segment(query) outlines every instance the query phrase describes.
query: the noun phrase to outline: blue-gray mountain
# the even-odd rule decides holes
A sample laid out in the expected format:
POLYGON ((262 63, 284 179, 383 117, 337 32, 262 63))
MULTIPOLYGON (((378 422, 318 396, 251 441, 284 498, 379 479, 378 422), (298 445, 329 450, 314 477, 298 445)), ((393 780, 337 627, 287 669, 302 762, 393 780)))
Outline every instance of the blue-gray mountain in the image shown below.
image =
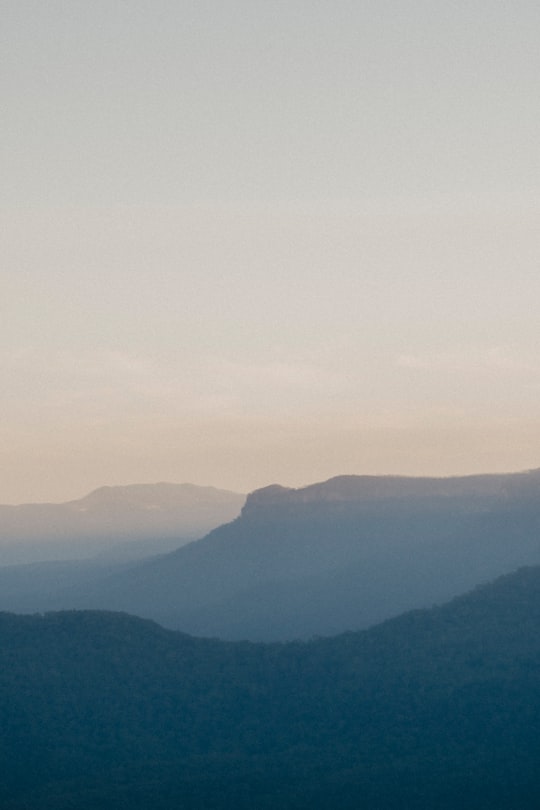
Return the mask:
POLYGON ((89 558, 97 555, 109 559, 123 559, 140 557, 174 549, 182 544, 201 537, 217 526, 233 519, 238 515, 245 501, 245 495, 219 489, 188 484, 157 483, 124 486, 102 487, 82 498, 64 503, 26 504, 14 506, 0 505, 0 565, 45 561, 89 558))
POLYGON ((120 610, 155 619, 165 626, 200 635, 229 639, 280 640, 325 635, 367 627, 406 610, 437 604, 520 566, 540 563, 540 470, 523 473, 434 479, 426 478, 346 476, 297 490, 273 486, 250 494, 240 517, 174 552, 90 577, 74 571, 51 572, 56 578, 53 585, 41 569, 0 569, 0 608, 22 611, 74 608, 120 610))
POLYGON ((406 614, 370 630, 304 643, 276 644, 226 643, 167 631, 150 622, 118 614, 74 612, 37 617, 0 614, 0 804, 3 810, 178 810, 336 810, 403 810, 516 810, 536 810, 540 805, 540 568, 522 570, 440 608, 406 614))

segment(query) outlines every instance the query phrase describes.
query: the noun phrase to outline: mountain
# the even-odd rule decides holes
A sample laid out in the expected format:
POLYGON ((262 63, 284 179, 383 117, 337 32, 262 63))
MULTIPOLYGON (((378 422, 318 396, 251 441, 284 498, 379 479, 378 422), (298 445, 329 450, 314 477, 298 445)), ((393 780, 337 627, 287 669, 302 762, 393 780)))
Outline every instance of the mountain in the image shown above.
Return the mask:
POLYGON ((540 563, 540 470, 526 473, 455 478, 420 478, 344 476, 297 490, 274 486, 250 494, 238 519, 171 553, 134 563, 81 582, 78 571, 72 581, 70 570, 54 571, 55 582, 48 581, 43 569, 0 569, 0 609, 26 611, 73 608, 120 610, 156 620, 165 626, 195 634, 233 640, 282 640, 332 634, 367 627, 404 611, 440 603, 520 566, 540 563))
POLYGON ((244 495, 224 490, 187 484, 158 483, 108 487, 101 487, 81 499, 59 504, 25 504, 16 506, 0 505, 0 565, 15 564, 48 560, 89 558, 101 554, 111 558, 139 557, 170 550, 205 534, 213 528, 236 517, 245 501, 244 495))
POLYGON ((540 633, 540 567, 521 570, 439 608, 408 613, 372 629, 304 643, 273 644, 229 643, 190 637, 123 614, 76 612, 31 616, 0 615, 0 754, 3 766, 0 782, 0 804, 4 810, 110 810, 119 808, 169 810, 252 810, 328 810, 367 807, 377 810, 456 810, 532 810, 540 804, 540 633))

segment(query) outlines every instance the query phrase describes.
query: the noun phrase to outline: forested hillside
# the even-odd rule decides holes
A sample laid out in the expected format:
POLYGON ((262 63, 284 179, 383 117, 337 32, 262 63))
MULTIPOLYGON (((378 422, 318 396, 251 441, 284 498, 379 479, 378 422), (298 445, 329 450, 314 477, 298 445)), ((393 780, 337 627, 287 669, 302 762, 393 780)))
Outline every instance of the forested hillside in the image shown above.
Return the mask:
POLYGON ((0 617, 0 709, 2 769, 0 803, 5 810, 96 810, 103 808, 218 810, 279 807, 294 810, 370 807, 375 810, 452 808, 483 809, 536 808, 540 801, 540 568, 522 570, 437 609, 409 613, 372 629, 305 643, 273 644, 230 643, 192 638, 125 615, 88 612, 0 617))

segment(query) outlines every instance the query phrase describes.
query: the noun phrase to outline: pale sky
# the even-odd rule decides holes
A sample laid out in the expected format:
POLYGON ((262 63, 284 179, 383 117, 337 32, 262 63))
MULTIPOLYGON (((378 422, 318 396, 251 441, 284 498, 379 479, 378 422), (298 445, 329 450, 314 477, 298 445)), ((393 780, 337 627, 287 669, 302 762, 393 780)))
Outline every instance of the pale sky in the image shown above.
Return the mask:
POLYGON ((2 151, 0 329, 0 503, 73 499, 100 485, 170 480, 248 490, 274 482, 295 487, 344 473, 459 474, 540 467, 540 4, 527 0, 110 0, 0 0, 2 151))

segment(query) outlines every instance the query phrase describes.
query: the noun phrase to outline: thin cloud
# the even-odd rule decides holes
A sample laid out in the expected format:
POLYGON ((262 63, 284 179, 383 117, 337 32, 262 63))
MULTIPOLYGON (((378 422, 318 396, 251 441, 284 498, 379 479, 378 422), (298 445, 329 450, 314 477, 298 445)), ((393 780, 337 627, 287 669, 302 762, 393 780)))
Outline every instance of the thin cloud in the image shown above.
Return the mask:
POLYGON ((447 372, 468 374, 482 372, 494 372, 512 375, 518 374, 535 375, 540 374, 540 366, 522 357, 515 356, 498 346, 487 350, 462 352, 422 353, 401 354, 396 359, 396 365, 405 369, 434 372, 447 372))

